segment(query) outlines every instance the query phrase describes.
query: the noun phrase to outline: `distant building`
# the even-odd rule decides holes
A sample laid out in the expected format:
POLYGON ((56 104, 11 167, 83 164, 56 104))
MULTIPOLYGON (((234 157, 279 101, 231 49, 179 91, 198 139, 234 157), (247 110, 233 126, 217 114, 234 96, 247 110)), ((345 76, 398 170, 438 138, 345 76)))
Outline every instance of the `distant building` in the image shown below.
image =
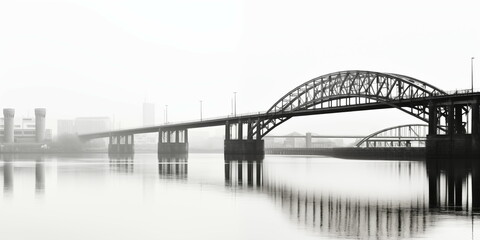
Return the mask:
MULTIPOLYGON (((112 130, 112 125, 111 121, 109 117, 78 117, 73 120, 69 119, 57 120, 57 137, 61 138, 62 136, 74 134, 84 134, 96 132, 101 132, 108 131, 112 130)), ((107 139, 94 139, 85 143, 84 146, 86 149, 95 150, 104 150, 107 146, 107 139)))
POLYGON ((155 104, 151 103, 144 102, 143 105, 143 126, 151 126, 155 125, 155 104))
POLYGON ((15 119, 15 109, 4 109, 4 117, 0 118, 0 142, 9 143, 33 143, 37 142, 50 141, 52 138, 52 133, 51 129, 45 129, 45 109, 35 109, 36 118, 22 118, 19 120, 15 119), (5 121, 9 126, 13 127, 13 129, 9 127, 10 130, 5 131, 5 121), (5 115, 8 117, 6 122, 5 115), (37 126, 37 122, 40 124, 37 126), (5 136, 6 132, 8 136, 5 136))
POLYGON ((265 147, 268 148, 329 148, 345 146, 344 145, 343 139, 333 139, 319 138, 315 138, 318 134, 308 132, 304 135, 297 132, 293 132, 286 135, 287 137, 283 138, 279 137, 275 138, 269 137, 265 138, 265 147), (293 138, 297 136, 299 138, 293 138))
MULTIPOLYGON (((291 148, 304 147, 305 145, 305 139, 287 138, 286 138, 284 142, 284 147, 291 148)), ((301 137, 305 135, 303 135, 297 132, 293 132, 289 134, 286 135, 289 136, 297 136, 301 137)))
MULTIPOLYGON (((155 104, 151 103, 144 102, 143 105, 143 126, 154 126, 155 124, 155 104)), ((135 135, 135 144, 138 145, 149 145, 154 144, 156 143, 158 138, 158 134, 153 134, 149 133, 151 134, 143 134, 135 135)))
POLYGON ((108 131, 112 129, 112 125, 109 117, 80 117, 73 120, 71 119, 63 119, 57 121, 57 136, 69 134, 84 134, 88 133, 97 132, 108 131))
MULTIPOLYGON (((79 134, 83 134, 97 132, 111 131, 112 127, 111 121, 109 117, 79 117, 74 120, 74 133, 79 134)), ((104 149, 108 146, 107 143, 108 139, 94 139, 85 143, 85 148, 90 149, 104 149)))
POLYGON ((58 120, 57 123, 57 136, 73 134, 75 134, 75 122, 76 121, 67 119, 68 120, 63 119, 65 120, 58 120))
POLYGON ((111 122, 109 117, 80 117, 75 119, 74 125, 75 133, 79 134, 83 134, 96 132, 100 132, 107 131, 111 130, 111 122))

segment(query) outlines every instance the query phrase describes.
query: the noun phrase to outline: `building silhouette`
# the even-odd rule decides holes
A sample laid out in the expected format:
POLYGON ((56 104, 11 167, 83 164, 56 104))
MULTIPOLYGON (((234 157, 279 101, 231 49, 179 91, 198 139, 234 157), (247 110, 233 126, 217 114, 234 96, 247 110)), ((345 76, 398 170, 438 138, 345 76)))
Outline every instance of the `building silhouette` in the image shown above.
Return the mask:
POLYGON ((144 102, 143 105, 143 126, 151 126, 155 125, 155 104, 151 103, 144 102))
POLYGON ((45 120, 46 110, 43 108, 36 108, 35 111, 35 118, 24 117, 17 120, 15 117, 15 109, 3 109, 4 117, 0 118, 0 141, 3 143, 40 143, 45 141, 49 141, 52 139, 52 135, 51 130, 45 128, 45 120))

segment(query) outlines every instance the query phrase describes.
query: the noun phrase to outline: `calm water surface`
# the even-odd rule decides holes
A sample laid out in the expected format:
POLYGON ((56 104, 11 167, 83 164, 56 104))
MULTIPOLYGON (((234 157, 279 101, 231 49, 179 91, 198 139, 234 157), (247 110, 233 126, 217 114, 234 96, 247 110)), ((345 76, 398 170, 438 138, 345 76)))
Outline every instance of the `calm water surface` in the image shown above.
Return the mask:
MULTIPOLYGON (((263 161, 224 161, 223 154, 191 154, 187 156, 166 156, 158 158, 156 154, 136 154, 133 158, 125 157, 110 158, 106 155, 68 156, 2 155, 0 163, 0 179, 3 187, 0 200, 0 235, 2 239, 352 239, 480 239, 480 219, 468 209, 472 198, 466 190, 463 194, 463 208, 432 207, 429 201, 429 182, 425 163, 413 161, 381 161, 347 160, 325 157, 279 156, 266 156, 263 161)), ((467 177, 460 187, 467 189, 471 177, 467 177)), ((446 199, 439 197, 439 206, 446 199)), ((439 187, 439 195, 446 189, 439 187)))

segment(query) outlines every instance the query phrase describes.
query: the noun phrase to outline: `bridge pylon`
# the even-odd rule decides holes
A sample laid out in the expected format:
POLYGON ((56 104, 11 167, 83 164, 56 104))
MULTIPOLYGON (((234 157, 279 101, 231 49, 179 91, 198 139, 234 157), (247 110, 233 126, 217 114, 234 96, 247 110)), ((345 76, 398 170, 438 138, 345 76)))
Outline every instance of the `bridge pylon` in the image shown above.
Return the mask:
POLYGON ((111 135, 109 138, 108 153, 111 154, 133 154, 134 152, 134 135, 132 134, 128 134, 126 135, 111 135))
POLYGON ((429 111, 429 127, 426 144, 426 149, 427 159, 480 159, 480 137, 479 126, 480 122, 479 109, 479 103, 478 99, 462 100, 451 100, 430 102, 428 107, 429 111), (467 128, 470 124, 470 129, 467 128))
POLYGON ((265 153, 264 148, 264 141, 261 137, 260 132, 260 125, 258 124, 260 120, 253 121, 250 119, 246 121, 240 120, 237 122, 233 122, 227 121, 225 125, 225 133, 224 148, 224 152, 226 159, 235 158, 239 156, 243 156, 248 158, 251 156, 258 158, 259 157, 263 159, 265 153), (244 125, 247 125, 246 137, 243 130, 244 125), (258 126, 253 126, 256 122, 258 126))
POLYGON ((165 154, 188 154, 188 129, 160 129, 159 133, 158 146, 158 155, 165 154))

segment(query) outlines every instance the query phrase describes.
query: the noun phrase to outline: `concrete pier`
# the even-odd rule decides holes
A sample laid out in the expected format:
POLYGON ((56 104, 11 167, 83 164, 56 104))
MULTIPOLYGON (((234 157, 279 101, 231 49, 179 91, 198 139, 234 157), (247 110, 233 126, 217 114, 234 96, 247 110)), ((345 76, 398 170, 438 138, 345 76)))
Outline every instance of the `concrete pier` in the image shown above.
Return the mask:
POLYGON ((464 134, 460 135, 427 135, 426 148, 427 158, 432 159, 465 159, 476 159, 480 158, 479 150, 480 148, 478 138, 470 134, 464 134))
POLYGON ((249 120, 245 122, 240 121, 233 123, 227 122, 225 126, 224 155, 226 159, 236 158, 240 156, 261 156, 262 160, 265 153, 264 148, 264 140, 260 136, 259 128, 258 124, 253 130, 253 121, 249 120), (244 138, 243 125, 247 123, 247 135, 245 140, 244 138), (232 131, 233 127, 236 131, 232 131))
POLYGON ((435 159, 480 159, 480 135, 479 126, 480 122, 479 109, 479 101, 476 99, 469 102, 454 102, 450 101, 445 103, 430 103, 429 108, 429 130, 426 143, 426 155, 427 159, 435 161, 435 159), (471 131, 467 133, 466 124, 470 121, 471 127, 471 131), (470 120, 468 117, 470 112, 470 120))
POLYGON ((158 152, 159 155, 164 154, 188 154, 188 129, 175 129, 173 130, 169 129, 159 131, 158 152))
POLYGON ((131 135, 127 135, 111 136, 109 138, 108 153, 111 154, 133 154, 134 152, 134 136, 132 133, 131 135))
POLYGON ((225 154, 234 155, 239 155, 243 154, 250 155, 263 155, 265 154, 264 147, 264 140, 225 140, 224 143, 224 152, 225 154))

